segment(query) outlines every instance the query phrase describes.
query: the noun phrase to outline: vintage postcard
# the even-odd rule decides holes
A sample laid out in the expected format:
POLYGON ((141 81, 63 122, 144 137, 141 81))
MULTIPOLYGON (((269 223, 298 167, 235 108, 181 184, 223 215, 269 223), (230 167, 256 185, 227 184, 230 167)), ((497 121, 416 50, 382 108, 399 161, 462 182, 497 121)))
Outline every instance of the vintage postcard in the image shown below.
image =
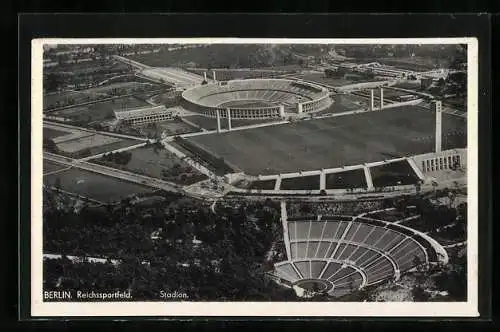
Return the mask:
POLYGON ((478 316, 478 145, 478 46, 476 38, 402 39, 265 39, 205 38, 197 39, 36 39, 32 41, 32 155, 31 310, 34 317, 63 316, 316 316, 320 317, 387 316, 478 316))

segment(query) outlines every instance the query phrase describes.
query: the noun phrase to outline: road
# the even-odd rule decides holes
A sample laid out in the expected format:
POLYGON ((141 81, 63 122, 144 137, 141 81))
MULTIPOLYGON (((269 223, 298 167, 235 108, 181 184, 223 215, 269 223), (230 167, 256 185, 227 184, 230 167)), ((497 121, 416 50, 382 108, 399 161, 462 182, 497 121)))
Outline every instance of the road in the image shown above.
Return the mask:
POLYGON ((182 186, 155 178, 126 171, 101 165, 95 164, 80 160, 77 160, 50 153, 44 152, 43 158, 45 159, 81 169, 111 177, 118 178, 127 181, 167 191, 179 193, 191 196, 192 198, 204 199, 206 198, 201 195, 183 190, 182 186))
POLYGON ((64 128, 62 129, 67 128, 68 130, 72 130, 83 131, 91 133, 120 138, 141 141, 145 142, 146 141, 152 141, 148 138, 141 137, 123 134, 105 131, 99 131, 97 130, 74 126, 73 125, 65 124, 57 122, 52 122, 48 120, 44 120, 43 122, 50 125, 57 127, 64 128))
MULTIPOLYGON (((137 92, 133 92, 131 93, 114 96, 110 96, 105 98, 90 100, 90 101, 74 104, 53 108, 45 109, 43 111, 44 114, 49 114, 58 111, 66 109, 72 108, 100 103, 113 100, 120 99, 128 97, 133 97, 138 94, 137 92)), ((147 91, 147 93, 155 94, 160 93, 167 91, 165 88, 155 90, 147 91)))

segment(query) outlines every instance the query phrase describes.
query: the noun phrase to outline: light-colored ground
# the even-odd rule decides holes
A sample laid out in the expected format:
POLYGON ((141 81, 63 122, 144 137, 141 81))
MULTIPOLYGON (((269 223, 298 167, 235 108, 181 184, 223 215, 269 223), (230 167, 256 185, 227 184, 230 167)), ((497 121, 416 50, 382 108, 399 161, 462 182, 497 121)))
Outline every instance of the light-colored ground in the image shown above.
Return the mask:
POLYGON ((96 135, 92 135, 65 142, 59 143, 57 145, 59 149, 65 152, 71 153, 80 151, 89 148, 115 143, 121 141, 121 139, 113 137, 95 134, 96 135))

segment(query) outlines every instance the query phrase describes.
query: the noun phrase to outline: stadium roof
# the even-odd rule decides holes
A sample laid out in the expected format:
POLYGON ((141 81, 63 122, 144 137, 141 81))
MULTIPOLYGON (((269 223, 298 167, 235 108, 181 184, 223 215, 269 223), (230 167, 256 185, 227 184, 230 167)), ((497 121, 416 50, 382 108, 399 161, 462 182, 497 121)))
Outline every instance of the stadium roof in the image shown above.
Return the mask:
POLYGON ((140 117, 153 115, 164 114, 171 112, 162 105, 158 106, 137 108, 123 111, 114 111, 116 119, 119 120, 123 120, 140 117))

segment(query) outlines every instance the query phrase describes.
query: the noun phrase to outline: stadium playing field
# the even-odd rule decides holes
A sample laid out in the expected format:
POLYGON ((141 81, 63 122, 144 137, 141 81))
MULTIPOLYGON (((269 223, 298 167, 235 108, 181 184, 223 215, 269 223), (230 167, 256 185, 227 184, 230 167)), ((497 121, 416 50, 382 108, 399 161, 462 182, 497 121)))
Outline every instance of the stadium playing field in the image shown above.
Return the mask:
MULTIPOLYGON (((359 164, 430 152, 434 149, 434 139, 433 141, 435 113, 417 106, 406 106, 385 110, 345 116, 303 121, 289 124, 265 127, 220 134, 203 135, 189 138, 218 156, 239 167, 249 174, 272 174, 280 172, 295 172, 299 170, 310 170, 359 164)), ((443 135, 453 132, 460 134, 451 136, 443 142, 443 149, 447 149, 464 147, 466 132, 466 119, 443 113, 443 135)))
POLYGON ((48 160, 44 159, 43 160, 43 174, 46 174, 60 171, 68 168, 68 166, 48 160))

